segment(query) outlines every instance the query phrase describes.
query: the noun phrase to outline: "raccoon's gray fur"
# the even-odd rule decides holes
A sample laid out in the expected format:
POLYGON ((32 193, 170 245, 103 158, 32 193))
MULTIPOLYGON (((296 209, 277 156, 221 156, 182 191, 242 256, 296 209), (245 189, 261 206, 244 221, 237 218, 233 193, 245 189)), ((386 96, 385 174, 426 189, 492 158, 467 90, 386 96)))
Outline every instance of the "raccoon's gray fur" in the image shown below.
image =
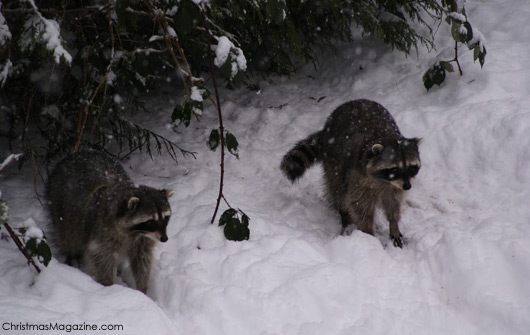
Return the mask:
POLYGON ((418 172, 421 166, 418 148, 421 139, 414 138, 408 139, 402 136, 391 114, 381 104, 368 100, 354 100, 341 105, 329 116, 323 129, 313 134, 296 144, 284 157, 281 163, 281 169, 292 182, 301 177, 308 168, 316 162, 322 162, 328 197, 341 216, 344 234, 347 227, 354 223, 361 231, 374 235, 374 212, 377 205, 382 207, 389 222, 390 236, 395 246, 402 247, 403 241, 398 225, 400 218, 400 207, 405 192, 411 188, 411 180, 418 172))
POLYGON ((167 242, 166 228, 172 211, 167 199, 174 192, 166 190, 159 190, 146 186, 135 186, 118 161, 106 154, 95 151, 86 151, 72 154, 59 163, 52 172, 48 180, 47 189, 49 207, 57 245, 70 261, 73 258, 82 258, 97 281, 105 286, 113 284, 117 264, 124 258, 128 258, 137 289, 146 293, 149 284, 152 259, 152 250, 158 240, 162 242, 167 242))

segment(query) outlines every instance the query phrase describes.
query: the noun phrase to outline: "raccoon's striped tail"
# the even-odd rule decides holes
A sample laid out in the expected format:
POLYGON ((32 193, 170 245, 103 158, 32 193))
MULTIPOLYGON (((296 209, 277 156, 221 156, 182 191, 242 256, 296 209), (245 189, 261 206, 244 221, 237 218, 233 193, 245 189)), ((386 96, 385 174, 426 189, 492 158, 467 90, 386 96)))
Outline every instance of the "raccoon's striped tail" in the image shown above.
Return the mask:
POLYGON ((302 176, 307 169, 320 159, 320 145, 318 140, 319 134, 318 132, 311 135, 305 139, 299 142, 283 157, 280 167, 288 179, 293 182, 302 176))

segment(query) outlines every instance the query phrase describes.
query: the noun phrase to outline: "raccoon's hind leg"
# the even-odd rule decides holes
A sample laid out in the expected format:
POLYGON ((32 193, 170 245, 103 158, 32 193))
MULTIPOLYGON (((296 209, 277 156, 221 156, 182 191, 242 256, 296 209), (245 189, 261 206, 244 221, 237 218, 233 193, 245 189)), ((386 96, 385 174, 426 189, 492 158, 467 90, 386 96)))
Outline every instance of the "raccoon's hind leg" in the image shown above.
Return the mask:
POLYGON ((389 222, 389 233, 394 246, 401 248, 403 247, 403 236, 400 231, 398 225, 400 218, 400 211, 402 196, 402 191, 392 192, 383 196, 382 201, 382 206, 384 210, 386 217, 389 222))
POLYGON ((132 272, 135 279, 137 289, 145 294, 148 288, 150 280, 152 257, 152 251, 156 242, 149 238, 144 236, 138 236, 128 251, 128 255, 130 260, 132 272))

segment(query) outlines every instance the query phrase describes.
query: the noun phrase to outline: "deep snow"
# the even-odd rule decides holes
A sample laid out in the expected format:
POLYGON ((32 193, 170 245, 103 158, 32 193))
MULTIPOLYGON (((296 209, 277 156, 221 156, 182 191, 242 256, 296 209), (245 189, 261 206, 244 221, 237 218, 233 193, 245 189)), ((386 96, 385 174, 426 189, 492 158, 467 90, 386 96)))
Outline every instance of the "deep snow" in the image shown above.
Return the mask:
MULTIPOLYGON (((250 217, 250 241, 228 242, 217 225, 210 225, 218 189, 219 152, 209 153, 204 143, 218 121, 213 106, 205 110, 202 121, 174 134, 169 125, 170 112, 178 98, 172 93, 161 93, 150 103, 158 111, 157 118, 151 116, 139 121, 199 154, 196 159, 182 158, 177 167, 165 156, 149 160, 140 154, 123 163, 133 179, 140 184, 174 189, 176 193, 170 200, 174 212, 168 230, 169 241, 157 248, 149 297, 122 284, 104 288, 83 272, 54 260, 39 276, 29 267, 12 242, 0 241, 0 319, 3 323, 122 324, 125 331, 89 331, 94 334, 208 334, 255 335, 389 334, 529 334, 530 322, 530 102, 529 35, 530 3, 526 0, 468 1, 468 19, 485 35, 488 52, 484 69, 472 62, 472 53, 464 47, 459 54, 465 75, 449 74, 444 85, 425 91, 420 78, 444 45, 453 48, 445 22, 438 31, 439 50, 429 55, 424 49, 408 58, 369 39, 341 46, 337 58, 325 56, 317 73, 308 65, 298 75, 261 82, 261 92, 221 90, 225 127, 236 135, 240 144, 239 161, 228 154, 226 162, 225 196, 232 206, 243 209, 250 217), (404 206, 400 227, 408 242, 403 249, 394 248, 388 240, 388 224, 379 212, 376 238, 356 231, 350 236, 340 236, 340 219, 324 199, 320 166, 314 167, 297 183, 291 185, 278 169, 282 156, 296 141, 321 128, 327 116, 339 104, 357 98, 375 99, 392 112, 404 136, 425 138, 420 147, 422 167, 404 206)), ((19 172, 12 168, 2 176, 1 189, 10 206, 11 224, 15 226, 31 219, 49 233, 47 214, 34 196, 31 166, 19 172)), ((4 330, 0 334, 20 334, 25 332, 4 330)))

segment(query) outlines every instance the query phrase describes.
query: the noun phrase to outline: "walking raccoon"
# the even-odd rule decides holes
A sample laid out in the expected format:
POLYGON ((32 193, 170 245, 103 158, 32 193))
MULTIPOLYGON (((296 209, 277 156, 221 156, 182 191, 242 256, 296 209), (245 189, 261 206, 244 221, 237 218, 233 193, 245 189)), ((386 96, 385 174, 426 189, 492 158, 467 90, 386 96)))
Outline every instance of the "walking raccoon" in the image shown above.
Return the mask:
POLYGON ((47 191, 52 222, 58 247, 67 257, 67 262, 73 258, 83 258, 96 280, 103 285, 112 285, 118 262, 128 257, 137 288, 145 294, 149 286, 152 258, 152 251, 157 241, 167 242, 166 228, 172 213, 167 199, 174 191, 156 189, 146 186, 135 186, 118 161, 104 153, 95 151, 86 151, 72 154, 59 163, 52 172, 48 180, 47 191))
POLYGON ((402 136, 393 117, 383 106, 371 100, 354 100, 341 105, 329 116, 323 129, 313 134, 296 144, 284 157, 281 163, 281 168, 289 180, 293 182, 302 176, 306 170, 317 161, 322 163, 328 197, 341 216, 344 234, 348 226, 355 224, 361 231, 373 235, 374 231, 374 212, 377 205, 381 205, 389 222, 390 237, 395 247, 403 247, 403 240, 398 225, 400 218, 400 207, 405 192, 411 188, 411 180, 418 172, 421 166, 418 147, 422 139, 414 138, 408 139, 402 136))

